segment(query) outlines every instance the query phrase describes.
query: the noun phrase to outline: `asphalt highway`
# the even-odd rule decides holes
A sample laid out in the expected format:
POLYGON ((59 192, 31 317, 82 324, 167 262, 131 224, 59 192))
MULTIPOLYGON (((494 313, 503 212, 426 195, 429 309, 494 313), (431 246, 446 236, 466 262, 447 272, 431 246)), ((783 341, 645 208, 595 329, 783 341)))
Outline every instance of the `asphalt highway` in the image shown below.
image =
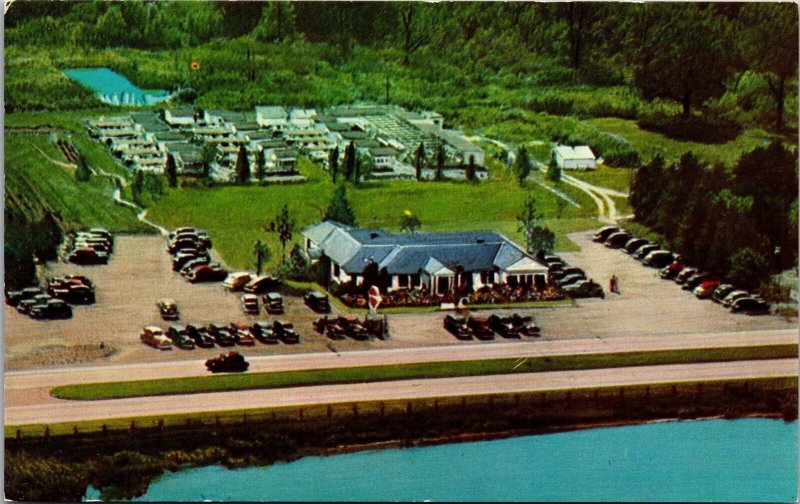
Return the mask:
POLYGON ((798 375, 798 361, 794 359, 746 361, 618 368, 436 379, 422 379, 342 385, 329 385, 267 390, 256 390, 96 401, 88 402, 55 400, 46 404, 6 405, 4 415, 6 425, 19 425, 37 423, 73 422, 111 418, 221 411, 233 409, 296 406, 364 401, 382 401, 439 397, 589 388, 603 386, 618 386, 768 377, 792 377, 798 375))

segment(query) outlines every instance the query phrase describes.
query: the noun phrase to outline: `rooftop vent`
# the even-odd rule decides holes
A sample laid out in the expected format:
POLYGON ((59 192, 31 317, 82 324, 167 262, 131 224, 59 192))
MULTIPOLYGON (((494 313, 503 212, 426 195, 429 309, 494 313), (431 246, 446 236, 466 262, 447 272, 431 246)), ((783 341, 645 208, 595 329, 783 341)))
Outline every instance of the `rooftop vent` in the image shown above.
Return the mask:
POLYGON ((371 232, 369 235, 371 239, 375 239, 379 237, 379 233, 375 232, 371 232))

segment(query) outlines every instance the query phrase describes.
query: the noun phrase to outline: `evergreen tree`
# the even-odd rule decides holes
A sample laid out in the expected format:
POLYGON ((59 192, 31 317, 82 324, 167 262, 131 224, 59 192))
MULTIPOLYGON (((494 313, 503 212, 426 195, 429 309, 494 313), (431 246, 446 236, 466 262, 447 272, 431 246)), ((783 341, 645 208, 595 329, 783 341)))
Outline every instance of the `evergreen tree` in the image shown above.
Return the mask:
POLYGON ((177 171, 176 164, 173 154, 169 153, 166 158, 165 173, 167 177, 168 183, 170 187, 177 187, 177 171))
POLYGON ((263 148, 258 148, 256 152, 255 158, 256 172, 255 174, 258 181, 262 181, 265 175, 265 156, 263 148))
POLYGON ((355 170, 356 156, 356 150, 353 142, 351 141, 345 148, 344 154, 344 158, 342 174, 346 180, 350 180, 355 170))
POLYGON ((203 177, 207 179, 210 175, 211 164, 216 160, 217 150, 215 145, 211 143, 205 143, 202 148, 201 154, 202 158, 203 166, 203 177))
POLYGON ((423 142, 421 142, 415 152, 414 165, 416 173, 416 180, 419 181, 422 179, 422 172, 425 159, 425 150, 423 142))
POLYGON ((435 181, 442 181, 443 177, 443 171, 446 157, 445 152, 444 146, 441 142, 437 148, 436 158, 436 162, 435 181))
POLYGON ((269 261, 271 257, 271 252, 268 245, 259 240, 254 243, 254 253, 256 260, 256 265, 257 275, 261 276, 263 265, 269 261))
POLYGON ((561 168, 556 161, 554 156, 552 156, 548 168, 548 179, 556 183, 560 182, 561 178, 561 168))
POLYGON ((339 154, 339 148, 337 144, 329 155, 329 170, 331 174, 333 184, 336 184, 337 174, 338 170, 339 154))
POLYGON ((92 173, 84 157, 81 155, 78 160, 78 165, 75 171, 74 175, 76 180, 80 182, 86 182, 90 180, 92 173))
POLYGON ((144 174, 141 170, 137 169, 134 173, 134 179, 131 186, 131 190, 133 199, 136 203, 141 203, 141 197, 144 190, 144 186, 145 182, 144 178, 144 174))
POLYGON ((334 221, 351 226, 356 226, 356 221, 354 213, 346 196, 346 189, 343 182, 335 189, 330 203, 322 219, 334 221))
POLYGON ((239 150, 235 166, 236 179, 238 184, 247 184, 250 178, 250 167, 246 149, 243 143, 239 150))
POLYGON ((475 160, 474 155, 470 155, 468 159, 468 163, 465 172, 465 176, 468 181, 472 182, 476 181, 476 177, 475 160))
POLYGON ((514 173, 520 186, 522 185, 529 175, 531 171, 531 163, 524 146, 520 146, 516 158, 514 166, 514 173))

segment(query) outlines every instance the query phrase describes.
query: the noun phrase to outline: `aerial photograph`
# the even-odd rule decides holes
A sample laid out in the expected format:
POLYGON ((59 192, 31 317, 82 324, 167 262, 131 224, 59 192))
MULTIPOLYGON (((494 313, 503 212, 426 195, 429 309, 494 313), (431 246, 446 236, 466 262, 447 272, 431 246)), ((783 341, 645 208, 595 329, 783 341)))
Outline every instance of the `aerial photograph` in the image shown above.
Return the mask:
POLYGON ((684 2, 5 0, 3 89, 4 275, 3 344, 4 498, 24 502, 137 501, 797 502, 798 492, 798 3, 684 2))

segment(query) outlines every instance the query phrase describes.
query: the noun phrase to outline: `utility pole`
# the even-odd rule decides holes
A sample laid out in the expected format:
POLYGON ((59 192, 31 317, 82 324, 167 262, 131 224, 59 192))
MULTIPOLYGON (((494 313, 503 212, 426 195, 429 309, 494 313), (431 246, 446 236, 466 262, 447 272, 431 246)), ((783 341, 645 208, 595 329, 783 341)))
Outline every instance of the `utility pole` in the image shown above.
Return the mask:
POLYGON ((390 86, 390 82, 388 74, 386 77, 386 85, 385 83, 386 89, 386 94, 385 101, 388 105, 389 104, 390 86))

